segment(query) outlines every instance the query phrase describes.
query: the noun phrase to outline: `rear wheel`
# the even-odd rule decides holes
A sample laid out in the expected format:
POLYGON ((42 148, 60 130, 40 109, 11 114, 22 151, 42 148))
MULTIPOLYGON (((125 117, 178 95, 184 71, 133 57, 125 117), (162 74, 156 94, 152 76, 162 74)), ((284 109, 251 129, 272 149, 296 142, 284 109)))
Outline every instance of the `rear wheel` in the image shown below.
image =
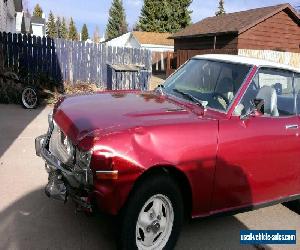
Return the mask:
POLYGON ((181 193, 175 181, 166 175, 157 175, 147 179, 140 185, 139 185, 131 196, 122 214, 121 237, 121 249, 173 249, 178 238, 182 224, 183 218, 183 205, 181 193))
POLYGON ((31 109, 35 109, 38 105, 38 97, 37 90, 34 88, 30 86, 26 87, 25 87, 22 92, 22 104, 24 108, 31 109))

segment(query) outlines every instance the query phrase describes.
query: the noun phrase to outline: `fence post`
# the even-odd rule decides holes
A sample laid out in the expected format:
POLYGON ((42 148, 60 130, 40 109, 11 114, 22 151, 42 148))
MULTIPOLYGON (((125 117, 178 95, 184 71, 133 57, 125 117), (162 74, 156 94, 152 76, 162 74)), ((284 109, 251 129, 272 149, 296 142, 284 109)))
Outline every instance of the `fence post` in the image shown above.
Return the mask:
POLYGON ((4 57, 3 42, 3 33, 0 32, 0 72, 2 72, 4 67, 4 57))

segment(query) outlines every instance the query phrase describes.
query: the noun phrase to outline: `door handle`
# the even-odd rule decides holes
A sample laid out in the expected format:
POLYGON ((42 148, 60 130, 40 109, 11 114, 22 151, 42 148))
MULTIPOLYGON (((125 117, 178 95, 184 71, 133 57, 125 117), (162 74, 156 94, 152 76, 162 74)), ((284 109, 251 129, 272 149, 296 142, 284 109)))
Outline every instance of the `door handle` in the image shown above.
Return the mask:
POLYGON ((286 125, 286 128, 287 130, 292 129, 297 129, 300 127, 296 124, 292 125, 286 125))

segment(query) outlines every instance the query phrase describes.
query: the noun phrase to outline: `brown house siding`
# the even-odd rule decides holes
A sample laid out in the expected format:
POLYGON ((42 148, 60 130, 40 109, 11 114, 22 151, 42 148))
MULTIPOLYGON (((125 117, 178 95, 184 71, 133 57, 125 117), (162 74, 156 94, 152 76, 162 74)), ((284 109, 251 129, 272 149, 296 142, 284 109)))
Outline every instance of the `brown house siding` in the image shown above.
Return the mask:
MULTIPOLYGON (((205 37, 195 37, 181 38, 175 39, 175 51, 180 50, 207 50, 214 49, 214 36, 207 36, 205 37)), ((231 35, 220 35, 216 37, 216 49, 237 49, 238 39, 237 40, 237 35, 233 34, 229 34, 231 35)))
POLYGON ((277 50, 293 52, 300 52, 300 28, 298 24, 293 21, 293 17, 289 15, 286 11, 282 11, 277 14, 243 33, 238 37, 238 49, 277 50))

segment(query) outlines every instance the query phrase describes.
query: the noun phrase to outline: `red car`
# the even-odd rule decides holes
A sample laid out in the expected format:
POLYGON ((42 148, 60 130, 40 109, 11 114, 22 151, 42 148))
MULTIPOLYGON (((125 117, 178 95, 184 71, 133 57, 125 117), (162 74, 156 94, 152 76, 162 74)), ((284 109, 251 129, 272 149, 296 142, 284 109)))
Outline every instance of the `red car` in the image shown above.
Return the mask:
POLYGON ((227 211, 241 211, 283 202, 299 202, 300 194, 300 138, 299 133, 300 91, 300 72, 290 67, 265 61, 236 56, 222 55, 207 55, 194 57, 185 64, 153 92, 121 91, 96 93, 92 95, 71 96, 61 99, 49 116, 49 129, 47 134, 36 138, 36 153, 45 160, 50 179, 44 191, 50 197, 65 201, 68 197, 75 201, 79 210, 90 211, 96 206, 106 213, 121 216, 120 237, 119 244, 122 249, 171 249, 175 246, 185 215, 192 217, 203 217, 227 211))

